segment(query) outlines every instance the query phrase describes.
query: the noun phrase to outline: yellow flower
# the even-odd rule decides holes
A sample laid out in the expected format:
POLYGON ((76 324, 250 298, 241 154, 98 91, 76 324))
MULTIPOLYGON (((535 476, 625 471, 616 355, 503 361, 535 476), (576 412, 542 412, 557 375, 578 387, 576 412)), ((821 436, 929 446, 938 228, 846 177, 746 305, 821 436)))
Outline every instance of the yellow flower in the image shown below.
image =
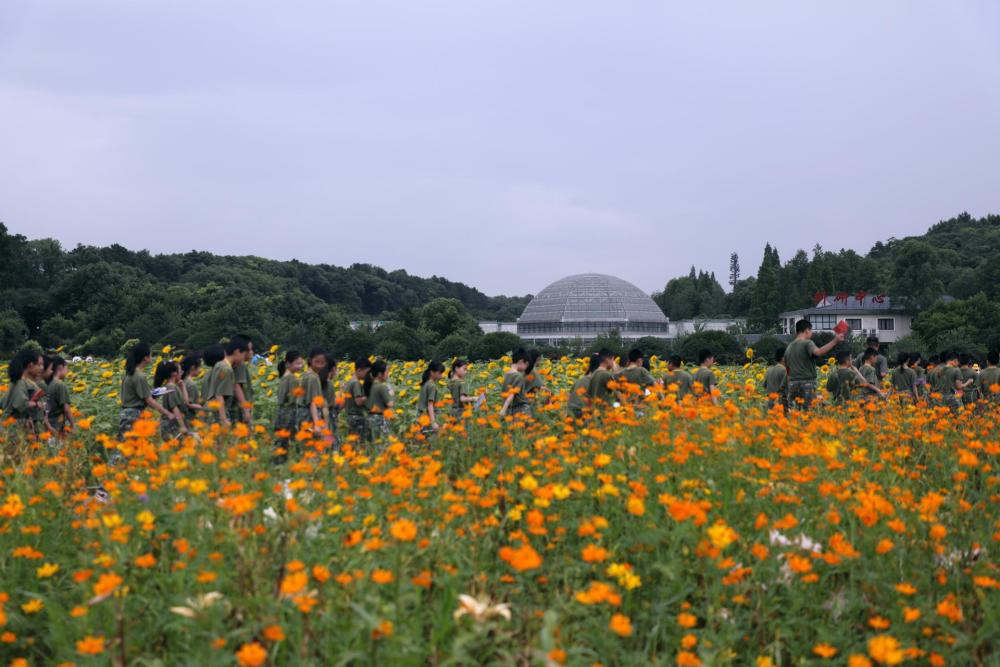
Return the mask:
POLYGON ((40 611, 44 608, 44 603, 41 599, 37 598, 33 598, 28 602, 21 605, 21 609, 27 614, 32 614, 36 613, 40 611))
POLYGON ((36 576, 41 579, 51 577, 59 571, 60 567, 58 564, 51 563, 47 563, 36 569, 36 576))
POLYGON ((709 539, 714 546, 719 549, 724 549, 733 542, 738 539, 737 533, 723 521, 720 520, 710 527, 707 531, 709 539))

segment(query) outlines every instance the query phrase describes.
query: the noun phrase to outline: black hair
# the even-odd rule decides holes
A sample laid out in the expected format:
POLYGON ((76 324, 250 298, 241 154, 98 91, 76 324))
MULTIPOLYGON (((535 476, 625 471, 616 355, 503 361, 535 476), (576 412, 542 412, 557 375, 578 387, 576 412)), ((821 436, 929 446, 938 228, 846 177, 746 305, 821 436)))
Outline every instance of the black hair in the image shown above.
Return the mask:
POLYGON ((195 368, 201 365, 202 361, 202 358, 200 354, 196 352, 191 352, 182 359, 180 366, 182 378, 187 378, 195 368))
POLYGON ((631 364, 639 361, 639 360, 644 358, 644 355, 641 349, 638 348, 634 348, 628 352, 628 360, 631 364))
POLYGON ((386 371, 388 365, 383 359, 376 359, 376 361, 371 364, 369 372, 364 379, 363 384, 364 392, 367 398, 371 395, 371 391, 374 384, 374 378, 386 371))
POLYGON ((444 364, 439 361, 431 361, 423 373, 421 381, 421 387, 429 381, 431 373, 435 372, 439 372, 443 373, 445 370, 444 364))
POLYGON ((996 350, 988 351, 987 358, 987 363, 991 365, 997 365, 1000 361, 1000 351, 996 350))
POLYGON ((247 336, 241 334, 237 334, 228 342, 225 348, 226 355, 231 355, 240 352, 246 352, 250 349, 251 341, 247 336))
POLYGON ((125 367, 126 375, 132 375, 139 363, 151 355, 150 346, 146 343, 141 342, 136 344, 131 348, 126 356, 126 363, 125 367))
POLYGON ((453 377, 455 372, 457 368, 460 368, 468 365, 468 362, 464 359, 460 358, 456 358, 452 363, 451 367, 448 373, 449 378, 453 377))
POLYGON ((541 354, 539 350, 535 349, 530 349, 527 353, 528 365, 525 371, 525 375, 531 374, 534 370, 537 361, 541 358, 541 354))
POLYGON ((368 357, 368 356, 363 355, 358 357, 355 361, 355 370, 360 370, 369 369, 372 367, 372 363, 368 357))
POLYGON ((312 359, 318 356, 326 356, 326 352, 324 348, 320 347, 313 347, 309 352, 307 356, 307 361, 311 362, 312 359))
POLYGON ((917 365, 921 360, 921 354, 918 352, 913 352, 909 354, 909 362, 913 364, 913 365, 917 365))
POLYGON ((172 374, 179 371, 179 367, 177 363, 171 360, 162 360, 156 367, 153 380, 153 387, 155 388, 163 386, 172 374))
POLYGON ((521 361, 530 361, 527 353, 524 348, 517 348, 512 354, 512 363, 516 364, 521 361))
POLYGON ((848 362, 851 358, 851 354, 849 350, 841 350, 837 352, 835 357, 837 365, 842 365, 848 362))
POLYGON ((708 359, 714 356, 711 350, 706 348, 707 349, 701 349, 698 354, 698 358, 699 364, 704 363, 708 359))
POLYGON ((911 358, 911 354, 907 352, 899 352, 897 356, 897 366, 901 367, 905 366, 911 358))
POLYGON ((600 366, 601 358, 598 353, 594 353, 589 356, 588 364, 588 368, 586 374, 591 374, 600 366))
POLYGON ((796 322, 795 326, 796 334, 799 334, 807 330, 811 330, 812 326, 811 322, 807 319, 803 319, 796 322))
POLYGON ((866 344, 870 346, 872 344, 878 344, 879 340, 877 336, 868 336, 866 340, 866 344))
POLYGON ((50 358, 51 366, 53 374, 61 367, 67 365, 67 360, 60 356, 54 356, 50 358))
POLYGON ((873 348, 867 348, 862 355, 862 363, 874 357, 878 357, 878 351, 873 348))
POLYGON ((28 365, 35 364, 43 356, 35 350, 30 348, 24 348, 17 353, 10 362, 8 369, 8 374, 11 382, 15 383, 19 381, 23 375, 24 371, 28 365))
POLYGON ((680 354, 672 354, 668 360, 668 364, 673 366, 679 369, 683 364, 683 360, 680 354))
POLYGON ((774 362, 778 363, 782 362, 784 358, 786 347, 780 347, 774 351, 774 362))
POLYGON ((283 360, 278 363, 277 368, 279 377, 283 376, 288 365, 302 357, 300 352, 293 350, 288 350, 285 354, 283 360))
POLYGON ((650 371, 651 369, 651 359, 648 357, 643 357, 643 361, 642 366, 645 370, 650 371))
POLYGON ((970 355, 966 353, 962 353, 958 355, 960 365, 964 366, 970 364, 971 360, 970 355))
POLYGON ((52 368, 54 357, 46 355, 43 355, 43 372, 48 370, 52 368))
POLYGON ((225 348, 220 344, 212 344, 203 350, 203 361, 206 367, 210 369, 225 358, 225 348))
POLYGON ((946 363, 954 359, 956 360, 959 359, 959 353, 952 351, 941 354, 941 358, 942 362, 946 363))

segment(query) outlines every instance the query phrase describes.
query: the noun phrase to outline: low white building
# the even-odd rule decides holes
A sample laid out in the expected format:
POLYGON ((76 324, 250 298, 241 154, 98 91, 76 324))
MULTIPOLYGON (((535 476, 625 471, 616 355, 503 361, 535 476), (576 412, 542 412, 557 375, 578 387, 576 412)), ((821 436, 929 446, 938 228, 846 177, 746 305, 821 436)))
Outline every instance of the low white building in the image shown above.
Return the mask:
POLYGON ((891 298, 885 295, 849 294, 841 293, 835 296, 821 298, 814 307, 783 312, 778 315, 782 333, 794 335, 796 323, 800 320, 807 319, 811 322, 814 331, 832 331, 839 321, 844 320, 854 336, 877 336, 881 342, 891 343, 911 333, 911 324, 917 312, 901 306, 893 305, 891 298))
POLYGON ((500 332, 517 334, 517 322, 485 321, 479 321, 478 325, 480 329, 484 334, 495 333, 500 333, 500 332))
POLYGON ((668 333, 669 338, 677 338, 695 333, 701 331, 720 331, 727 332, 734 328, 743 328, 746 324, 746 319, 724 318, 703 318, 699 319, 679 320, 669 320, 668 333))

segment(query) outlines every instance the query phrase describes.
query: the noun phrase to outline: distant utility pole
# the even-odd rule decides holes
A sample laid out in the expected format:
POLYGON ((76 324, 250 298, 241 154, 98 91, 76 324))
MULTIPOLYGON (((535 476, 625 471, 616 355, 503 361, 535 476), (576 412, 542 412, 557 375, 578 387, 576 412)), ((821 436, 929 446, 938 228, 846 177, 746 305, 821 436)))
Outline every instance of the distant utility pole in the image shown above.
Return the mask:
POLYGON ((738 254, 733 252, 730 259, 729 284, 734 290, 740 276, 740 268, 738 254))

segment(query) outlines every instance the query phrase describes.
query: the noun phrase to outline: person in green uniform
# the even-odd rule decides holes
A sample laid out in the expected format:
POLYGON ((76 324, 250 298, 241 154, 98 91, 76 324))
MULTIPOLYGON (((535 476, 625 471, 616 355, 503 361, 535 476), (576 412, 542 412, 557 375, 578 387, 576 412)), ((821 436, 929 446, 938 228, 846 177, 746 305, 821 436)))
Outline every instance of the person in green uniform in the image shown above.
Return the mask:
MULTIPOLYGON (((125 372, 122 382, 120 394, 121 402, 118 437, 123 439, 144 410, 148 408, 158 413, 168 420, 172 420, 177 417, 154 399, 144 370, 151 361, 150 346, 145 343, 137 343, 127 354, 125 362, 125 372)), ((116 465, 124 462, 121 452, 115 448, 109 448, 107 453, 109 464, 116 465)))
POLYGON ((353 435, 362 441, 369 441, 367 397, 364 386, 364 382, 372 367, 372 363, 367 356, 361 356, 356 359, 354 366, 354 372, 351 377, 345 384, 343 390, 344 411, 346 415, 348 437, 353 435))
POLYGON ((895 395, 900 402, 914 402, 918 400, 917 380, 916 373, 910 364, 911 354, 907 352, 901 352, 897 354, 897 362, 895 366, 890 372, 890 381, 895 395))
POLYGON ((991 402, 1000 402, 1000 367, 997 366, 1000 361, 1000 352, 993 350, 987 354, 987 368, 980 372, 977 380, 980 399, 985 399, 991 402))
POLYGON ((438 399, 438 383, 445 371, 444 365, 438 361, 431 361, 423 373, 417 407, 419 416, 427 415, 429 422, 421 428, 424 435, 429 435, 439 430, 440 426, 436 418, 436 403, 438 399))
POLYGON ((157 366, 154 373, 152 394, 168 415, 161 418, 160 427, 161 437, 165 440, 173 439, 178 436, 187 434, 187 426, 184 420, 182 409, 184 402, 180 386, 180 366, 172 360, 163 360, 157 366))
POLYGON ((387 382, 389 370, 388 364, 384 360, 376 359, 364 381, 364 388, 366 393, 369 416, 369 429, 374 443, 381 443, 390 439, 391 431, 387 411, 391 416, 391 411, 394 406, 394 392, 392 388, 387 382))
POLYGON ((718 405, 718 397, 713 393, 713 389, 716 387, 717 383, 714 373, 711 369, 715 362, 714 353, 708 349, 703 349, 699 351, 699 367, 693 375, 693 380, 696 385, 700 385, 702 391, 701 395, 709 397, 714 404, 718 405))
POLYGON ((816 359, 824 356, 846 338, 840 333, 836 334, 833 339, 819 348, 812 340, 812 325, 808 319, 803 319, 796 322, 796 337, 785 349, 785 362, 788 369, 788 402, 791 409, 809 410, 816 396, 817 376, 816 359))
POLYGON ((859 397, 862 400, 870 400, 876 397, 884 398, 885 395, 880 386, 881 382, 878 376, 876 365, 879 355, 878 351, 873 348, 867 348, 862 356, 862 364, 858 370, 864 382, 860 383, 862 391, 859 397))
POLYGON ((664 387, 668 389, 673 386, 676 387, 676 397, 678 401, 683 400, 684 397, 692 393, 693 378, 690 373, 683 369, 683 360, 680 355, 674 354, 668 360, 668 374, 664 376, 663 381, 664 387))
POLYGON ((616 368, 614 355, 608 348, 602 348, 597 354, 599 358, 597 369, 592 373, 588 389, 588 396, 590 400, 591 407, 596 409, 600 406, 607 406, 619 401, 618 391, 610 386, 614 380, 616 368))
POLYGON ((330 434, 328 444, 335 444, 339 443, 337 432, 339 415, 345 399, 344 395, 338 390, 337 379, 337 373, 338 361, 333 353, 326 351, 326 366, 320 373, 320 377, 325 403, 326 417, 330 434))
POLYGON ((973 361, 972 356, 966 353, 962 353, 959 357, 959 367, 962 374, 962 378, 967 387, 963 393, 962 398, 962 402, 967 405, 975 403, 978 399, 977 382, 978 378, 978 374, 976 370, 973 366, 973 361))
POLYGON ((826 386, 827 390, 831 395, 832 401, 837 404, 848 404, 851 400, 854 388, 860 385, 863 379, 853 364, 852 354, 846 350, 841 350, 836 355, 836 368, 830 371, 826 386))
POLYGON ((206 370, 202 379, 200 394, 203 408, 206 412, 207 419, 212 420, 213 410, 207 405, 215 395, 214 389, 211 385, 213 375, 212 371, 217 363, 221 362, 225 357, 225 347, 220 344, 214 344, 207 347, 203 353, 203 366, 206 370))
POLYGON ((500 411, 500 416, 520 414, 531 415, 531 409, 530 404, 525 396, 525 378, 524 374, 529 364, 528 355, 524 349, 520 348, 513 352, 511 366, 504 374, 502 386, 502 394, 505 398, 500 411))
POLYGON ((589 356, 587 362, 587 367, 584 372, 575 382, 569 393, 567 404, 567 408, 571 416, 577 419, 582 418, 589 404, 589 387, 592 376, 594 372, 599 367, 600 359, 599 355, 595 353, 589 356))
POLYGON ((4 407, 4 419, 14 419, 16 430, 25 435, 39 434, 44 428, 44 423, 35 423, 39 413, 44 414, 45 404, 45 392, 39 385, 44 367, 43 356, 34 350, 25 348, 18 352, 11 361, 8 367, 8 373, 10 384, 4 407))
POLYGON ((630 384, 638 387, 638 396, 640 400, 656 382, 653 376, 644 366, 645 356, 642 350, 638 348, 633 348, 628 354, 628 359, 627 364, 621 375, 621 379, 630 384))
POLYGON ((909 355, 908 365, 914 373, 915 400, 918 401, 926 397, 927 389, 927 382, 926 365, 920 353, 914 352, 909 355))
POLYGON ((321 348, 312 348, 307 357, 306 369, 299 379, 296 404, 296 431, 309 428, 318 439, 327 427, 328 410, 324 396, 321 374, 325 372, 327 365, 327 356, 325 350, 321 348))
POLYGON ((291 437, 297 431, 296 424, 296 417, 297 389, 299 385, 297 374, 301 372, 305 361, 301 353, 294 350, 288 350, 277 366, 279 381, 276 398, 276 412, 273 426, 275 439, 274 444, 275 455, 272 459, 272 463, 279 465, 287 461, 291 437))
POLYGON ((225 427, 231 426, 233 422, 238 421, 242 409, 236 395, 235 368, 242 364, 248 348, 249 342, 244 338, 236 336, 226 344, 225 350, 226 356, 222 360, 215 364, 210 372, 207 382, 211 389, 212 394, 206 398, 209 402, 211 416, 213 420, 225 427))
POLYGON ((467 404, 476 404, 479 400, 477 396, 472 393, 466 378, 469 368, 469 364, 465 359, 457 358, 453 362, 448 374, 448 390, 452 400, 451 415, 456 418, 461 418, 467 404))
POLYGON ((57 435, 72 431, 74 426, 70 396, 70 392, 63 381, 68 373, 68 364, 64 358, 57 356, 52 358, 52 366, 53 374, 47 389, 47 399, 48 421, 51 431, 57 435))
POLYGON ((974 380, 964 380, 959 365, 959 357, 957 353, 952 352, 942 355, 943 364, 938 374, 937 390, 942 398, 942 404, 956 410, 962 406, 961 394, 974 380))
POLYGON ((530 349, 528 352, 528 365, 524 372, 525 380, 524 394, 532 408, 542 400, 541 395, 545 388, 544 378, 537 367, 542 358, 540 351, 536 349, 530 349))
POLYGON ((785 347, 781 347, 774 352, 774 363, 766 371, 761 385, 763 393, 767 396, 766 410, 768 414, 776 404, 781 405, 783 410, 787 413, 787 370, 784 364, 785 347))
POLYGON ((241 348, 242 358, 239 364, 234 364, 234 397, 235 409, 229 418, 233 421, 242 421, 248 424, 252 424, 253 418, 253 407, 254 391, 251 379, 253 352, 253 343, 249 336, 242 334, 233 335, 232 341, 238 341, 246 345, 241 348))
POLYGON ((198 386, 194 379, 200 373, 202 366, 202 356, 197 353, 190 353, 184 357, 181 363, 181 381, 179 385, 183 399, 181 410, 189 429, 192 422, 202 409, 198 386))

